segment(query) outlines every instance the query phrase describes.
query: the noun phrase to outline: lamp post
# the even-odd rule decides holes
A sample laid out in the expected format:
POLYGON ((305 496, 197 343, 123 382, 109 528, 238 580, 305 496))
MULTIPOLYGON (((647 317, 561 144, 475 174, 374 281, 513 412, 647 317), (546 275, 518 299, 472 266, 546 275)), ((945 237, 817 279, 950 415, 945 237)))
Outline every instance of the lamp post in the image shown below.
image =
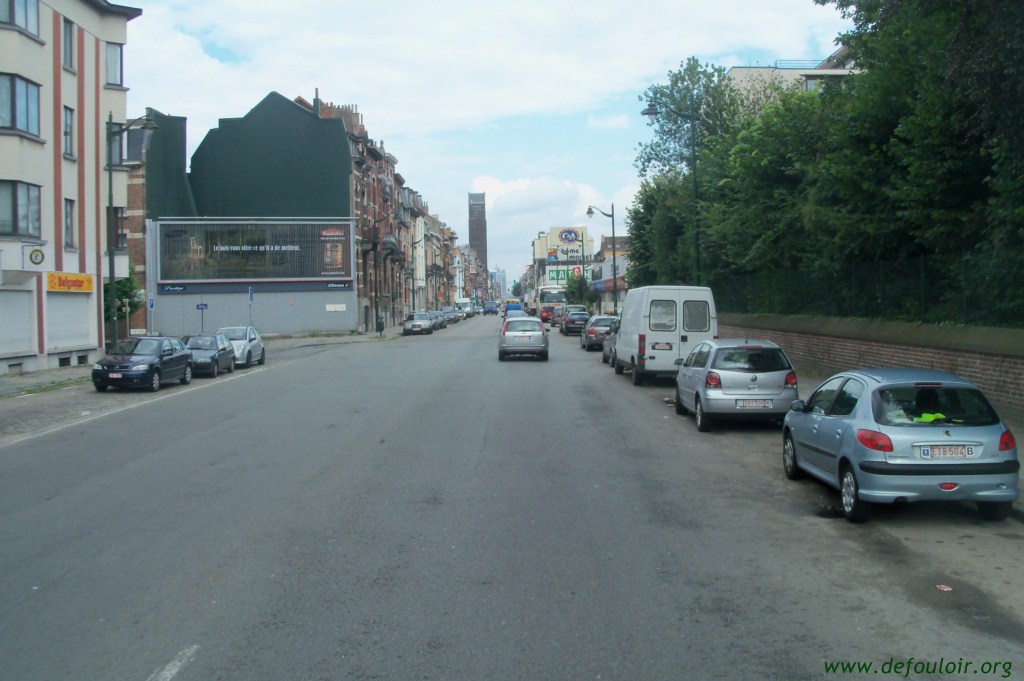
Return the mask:
POLYGON ((611 203, 611 213, 606 213, 602 210, 593 206, 588 206, 587 213, 588 218, 592 218, 595 211, 611 219, 612 237, 613 282, 613 314, 617 312, 618 308, 617 301, 617 272, 616 249, 615 218, 614 203, 611 203))
POLYGON ((118 331, 117 302, 115 288, 116 281, 115 274, 115 262, 116 228, 114 216, 113 189, 113 168, 114 164, 113 149, 114 141, 118 140, 133 127, 141 123, 144 129, 152 130, 157 127, 153 121, 151 109, 147 108, 144 116, 133 120, 120 127, 115 128, 111 111, 108 111, 108 118, 106 126, 108 193, 107 217, 108 266, 109 288, 112 304, 112 330, 109 342, 110 349, 118 342, 118 331))
POLYGON ((695 283, 699 285, 700 281, 700 241, 698 221, 698 192, 697 169, 696 141, 697 133, 697 119, 695 115, 692 93, 688 100, 688 111, 683 113, 664 101, 651 101, 641 114, 652 118, 658 115, 660 107, 668 111, 679 118, 688 121, 690 125, 689 135, 690 153, 690 172, 693 184, 693 204, 692 208, 693 232, 693 256, 695 283))

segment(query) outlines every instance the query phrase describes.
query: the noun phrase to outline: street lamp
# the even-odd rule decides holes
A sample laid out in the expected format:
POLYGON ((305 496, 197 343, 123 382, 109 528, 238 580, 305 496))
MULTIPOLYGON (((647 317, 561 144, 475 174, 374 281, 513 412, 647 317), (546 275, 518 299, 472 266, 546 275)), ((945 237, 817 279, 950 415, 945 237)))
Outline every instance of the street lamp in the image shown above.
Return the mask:
MULTIPOLYGON (((113 199, 113 168, 114 164, 113 149, 114 141, 118 140, 136 125, 142 124, 142 129, 152 130, 157 128, 152 115, 152 109, 147 107, 145 115, 141 117, 128 122, 122 126, 116 127, 113 121, 112 112, 108 111, 108 119, 106 127, 108 190, 107 221, 107 234, 108 248, 109 288, 112 301, 112 332, 109 341, 111 349, 118 341, 117 317, 117 303, 115 291, 115 254, 116 236, 113 199)), ((119 163, 124 159, 118 158, 119 163)))
POLYGON ((648 117, 656 117, 660 111, 659 107, 690 123, 689 135, 690 151, 690 172, 693 183, 693 255, 695 283, 700 284, 700 241, 698 221, 698 193, 697 170, 696 140, 698 127, 692 94, 688 99, 688 111, 683 113, 664 101, 651 101, 641 114, 648 117))
POLYGON ((587 213, 588 218, 592 218, 595 211, 611 219, 612 235, 613 282, 613 314, 617 312, 618 308, 617 303, 617 272, 616 249, 615 218, 614 203, 611 203, 611 213, 606 213, 602 210, 593 206, 588 206, 587 213))

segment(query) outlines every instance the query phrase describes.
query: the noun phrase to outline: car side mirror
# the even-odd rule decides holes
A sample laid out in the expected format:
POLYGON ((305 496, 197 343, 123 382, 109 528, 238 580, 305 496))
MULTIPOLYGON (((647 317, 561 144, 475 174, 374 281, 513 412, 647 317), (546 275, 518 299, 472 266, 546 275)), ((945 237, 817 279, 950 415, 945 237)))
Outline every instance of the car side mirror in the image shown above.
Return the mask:
POLYGON ((806 403, 802 400, 796 400, 791 403, 790 408, 791 411, 804 412, 806 409, 806 403))
POLYGON ((164 349, 162 352, 162 356, 172 356, 173 354, 173 350, 171 349, 164 349))

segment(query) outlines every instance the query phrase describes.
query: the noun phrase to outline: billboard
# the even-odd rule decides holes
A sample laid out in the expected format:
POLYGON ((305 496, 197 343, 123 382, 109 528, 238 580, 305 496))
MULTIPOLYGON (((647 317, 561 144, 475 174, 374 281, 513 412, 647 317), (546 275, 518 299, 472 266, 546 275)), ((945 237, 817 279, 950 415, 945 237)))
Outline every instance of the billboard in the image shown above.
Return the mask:
POLYGON ((292 281, 353 278, 353 227, 350 221, 326 220, 282 220, 261 221, 160 221, 158 232, 159 282, 264 281, 292 281))

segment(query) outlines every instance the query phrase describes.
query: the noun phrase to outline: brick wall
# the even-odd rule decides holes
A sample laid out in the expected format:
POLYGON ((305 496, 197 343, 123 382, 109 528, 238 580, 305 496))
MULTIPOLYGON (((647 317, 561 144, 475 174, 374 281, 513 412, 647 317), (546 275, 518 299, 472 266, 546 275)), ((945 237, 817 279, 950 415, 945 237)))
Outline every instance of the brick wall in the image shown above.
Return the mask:
POLYGON ((746 337, 770 340, 780 345, 795 364, 804 369, 829 374, 841 370, 862 367, 907 367, 940 369, 954 373, 978 385, 999 409, 1017 413, 1024 412, 1024 332, 1014 330, 964 329, 954 339, 945 327, 936 327, 932 336, 942 341, 930 346, 923 344, 929 337, 929 328, 921 325, 902 325, 890 323, 883 327, 849 320, 840 336, 829 325, 806 319, 786 322, 786 318, 722 315, 719 322, 719 337, 746 337), (1002 348, 1005 352, 992 352, 1002 348))

